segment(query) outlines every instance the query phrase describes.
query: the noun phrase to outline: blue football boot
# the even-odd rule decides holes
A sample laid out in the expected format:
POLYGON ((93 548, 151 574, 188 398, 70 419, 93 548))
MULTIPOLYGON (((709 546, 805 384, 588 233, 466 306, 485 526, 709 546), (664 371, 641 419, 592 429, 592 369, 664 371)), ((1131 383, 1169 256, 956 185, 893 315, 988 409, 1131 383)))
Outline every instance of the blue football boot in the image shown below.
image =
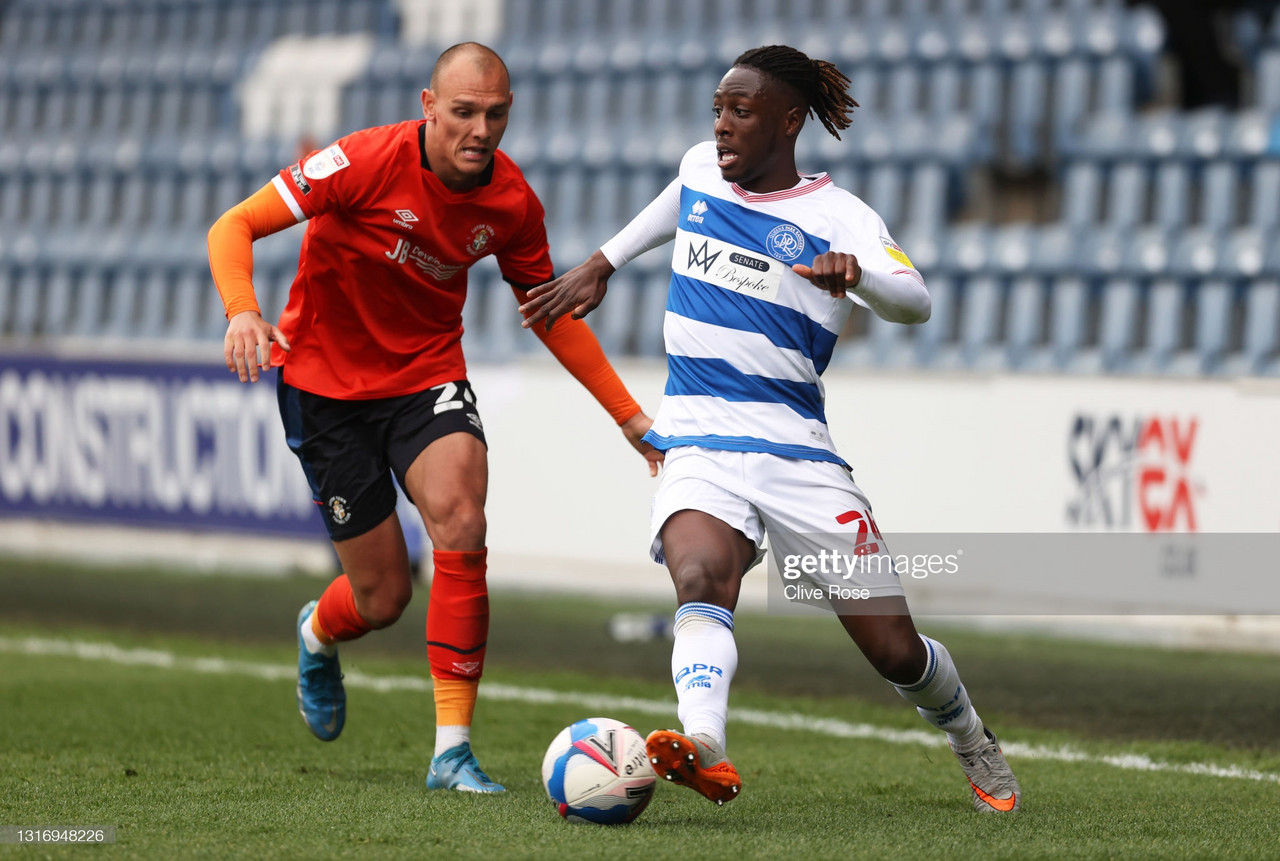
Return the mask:
POLYGON ((468 743, 464 742, 446 750, 432 760, 426 782, 427 789, 453 789, 465 792, 488 793, 501 793, 505 791, 505 787, 492 781, 481 769, 468 743))
POLYGON ((297 625, 299 648, 299 664, 297 688, 297 701, 299 711, 311 732, 322 741, 332 741, 338 737, 344 727, 346 696, 338 657, 336 653, 332 656, 309 653, 302 635, 302 625, 310 616, 319 602, 312 601, 303 607, 298 616, 297 625))

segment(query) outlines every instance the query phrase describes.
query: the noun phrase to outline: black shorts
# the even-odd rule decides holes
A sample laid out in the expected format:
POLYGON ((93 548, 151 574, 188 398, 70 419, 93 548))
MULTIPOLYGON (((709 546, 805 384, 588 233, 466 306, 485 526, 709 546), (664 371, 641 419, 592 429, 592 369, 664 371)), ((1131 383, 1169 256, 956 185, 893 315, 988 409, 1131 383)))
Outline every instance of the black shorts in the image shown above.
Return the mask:
POLYGON ((465 380, 451 382, 413 394, 372 400, 339 400, 303 391, 287 384, 279 372, 277 390, 279 407, 289 447, 299 458, 331 538, 335 541, 353 538, 374 528, 395 510, 397 498, 392 475, 404 490, 406 471, 428 444, 451 433, 466 432, 486 442, 471 385, 465 380))

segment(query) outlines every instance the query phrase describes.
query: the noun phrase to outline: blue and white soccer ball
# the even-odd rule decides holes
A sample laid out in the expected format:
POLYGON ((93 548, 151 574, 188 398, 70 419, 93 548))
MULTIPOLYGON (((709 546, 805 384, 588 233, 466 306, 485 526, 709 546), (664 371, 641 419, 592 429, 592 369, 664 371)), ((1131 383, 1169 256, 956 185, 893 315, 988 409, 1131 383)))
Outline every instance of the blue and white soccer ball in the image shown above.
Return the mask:
POLYGON ((548 795, 562 817, 569 821, 613 825, 631 822, 641 814, 653 795, 656 777, 648 762, 644 739, 636 730, 622 722, 608 718, 590 718, 578 721, 561 731, 548 747, 542 766, 542 779, 548 795))

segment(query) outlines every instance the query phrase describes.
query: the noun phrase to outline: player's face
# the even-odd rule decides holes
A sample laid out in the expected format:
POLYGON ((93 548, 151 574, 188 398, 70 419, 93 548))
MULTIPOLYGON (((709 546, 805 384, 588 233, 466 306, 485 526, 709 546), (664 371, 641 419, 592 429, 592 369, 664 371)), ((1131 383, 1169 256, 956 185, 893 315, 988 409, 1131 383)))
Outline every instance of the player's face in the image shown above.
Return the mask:
POLYGON ((482 69, 469 62, 459 61, 442 71, 434 89, 423 90, 422 105, 427 124, 426 147, 432 170, 446 186, 454 190, 466 190, 473 187, 489 165, 506 129, 513 97, 506 74, 499 68, 482 69))
POLYGON ((788 103, 780 86, 768 76, 754 68, 734 67, 725 75, 715 93, 713 103, 718 165, 725 180, 734 182, 746 190, 759 193, 781 190, 795 185, 794 142, 802 113, 788 103))

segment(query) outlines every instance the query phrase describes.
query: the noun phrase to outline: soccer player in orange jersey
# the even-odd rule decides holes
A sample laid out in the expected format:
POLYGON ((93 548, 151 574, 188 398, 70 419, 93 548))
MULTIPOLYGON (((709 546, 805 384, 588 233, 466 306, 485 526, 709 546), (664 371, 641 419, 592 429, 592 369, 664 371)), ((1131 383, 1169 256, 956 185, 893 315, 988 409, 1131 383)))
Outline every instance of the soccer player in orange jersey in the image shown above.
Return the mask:
MULTIPOLYGON (((335 645, 396 622, 412 596, 411 572, 391 474, 418 508, 432 543, 434 568, 427 619, 427 648, 436 705, 436 747, 426 786, 480 792, 503 792, 481 769, 470 747, 470 728, 487 639, 486 518, 487 462, 483 431, 461 348, 461 317, 470 265, 492 253, 520 302, 529 288, 553 277, 542 206, 514 163, 498 149, 513 99, 506 67, 495 52, 476 43, 463 43, 443 52, 421 97, 424 119, 355 132, 297 162, 218 220, 209 233, 209 260, 229 321, 224 347, 226 364, 244 383, 277 365, 279 404, 288 442, 302 464, 345 572, 299 614, 298 707, 311 731, 323 741, 337 738, 345 722, 345 694, 335 645), (296 278, 278 326, 262 318, 252 286, 252 241, 300 222, 307 222, 296 278)), ((586 325, 576 321, 537 333, 555 356, 604 406, 656 474, 662 455, 640 440, 652 423, 631 398, 586 325)))

